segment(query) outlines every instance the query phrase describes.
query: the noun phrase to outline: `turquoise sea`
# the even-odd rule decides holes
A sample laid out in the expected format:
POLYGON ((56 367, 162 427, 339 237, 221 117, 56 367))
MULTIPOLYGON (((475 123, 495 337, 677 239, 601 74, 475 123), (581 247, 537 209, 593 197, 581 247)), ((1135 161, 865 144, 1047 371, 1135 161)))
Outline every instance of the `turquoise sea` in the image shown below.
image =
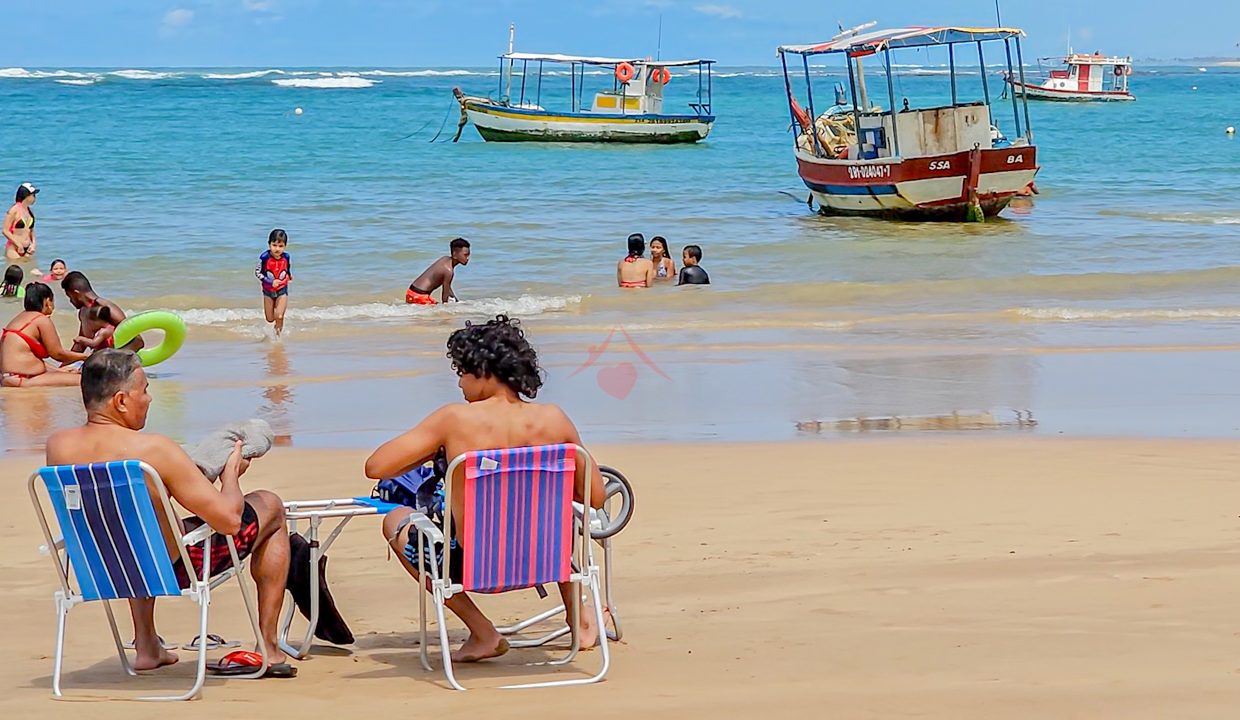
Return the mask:
MULTIPOLYGON (((768 439, 852 430, 855 418, 923 418, 905 427, 990 414, 982 426, 1099 433, 1230 434, 1240 425, 1226 398, 1240 386, 1234 371, 1240 315, 1240 139, 1223 131, 1240 123, 1240 68, 1141 65, 1131 80, 1137 103, 1097 105, 1030 104, 1042 194, 985 225, 921 224, 818 217, 807 209, 792 157, 782 75, 776 67, 718 68, 713 76, 715 131, 695 147, 629 147, 483 143, 472 127, 451 144, 457 113, 450 89, 494 95, 501 81, 495 68, 1 69, 0 100, 7 117, 0 147, 0 190, 28 180, 38 184, 38 268, 61 256, 127 309, 174 308, 190 322, 191 341, 178 357, 159 368, 156 419, 171 433, 188 437, 235 417, 266 415, 296 444, 365 444, 403 428, 457 392, 442 351, 446 331, 462 322, 504 311, 523 318, 548 360, 547 399, 562 403, 601 439, 768 439), (615 263, 631 231, 667 236, 676 254, 687 242, 702 245, 712 287, 622 293, 613 287, 615 263), (269 229, 287 229, 295 272, 287 338, 275 343, 264 332, 253 266, 269 229), (454 283, 464 303, 448 308, 406 308, 403 289, 458 234, 473 242, 473 260, 454 283), (627 364, 634 380, 621 398, 596 373, 627 364), (610 335, 618 359, 581 367, 610 335)), ((72 395, 2 392, 0 445, 36 446, 47 430, 77 419, 72 395)), ((894 93, 924 107, 946 97, 948 81, 937 62, 911 56, 894 77, 894 93)), ((547 108, 568 100, 567 73, 544 76, 540 100, 547 108)), ((692 101, 697 78, 680 72, 669 87, 669 104, 692 101)), ((815 68, 816 104, 823 105, 840 70, 815 68)), ((974 69, 960 78, 961 97, 981 97, 981 75, 974 69)), ((995 124, 1013 135, 1011 105, 995 101, 995 124)), ((871 100, 887 105, 881 74, 870 75, 871 100)), ((588 91, 611 86, 610 76, 586 75, 588 91)), ((990 89, 997 99, 1003 83, 991 72, 990 89)))

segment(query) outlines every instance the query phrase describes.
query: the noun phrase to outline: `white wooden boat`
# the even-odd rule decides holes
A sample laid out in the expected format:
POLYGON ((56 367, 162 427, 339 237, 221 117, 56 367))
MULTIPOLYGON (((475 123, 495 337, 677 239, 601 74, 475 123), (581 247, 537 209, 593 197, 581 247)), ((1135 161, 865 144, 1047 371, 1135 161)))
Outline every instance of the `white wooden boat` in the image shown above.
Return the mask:
POLYGON ((1009 28, 920 27, 863 32, 869 25, 841 33, 827 42, 779 47, 795 139, 793 148, 799 174, 822 214, 922 220, 980 220, 1000 213, 1014 197, 1034 192, 1033 181, 1039 167, 1023 93, 1012 93, 1010 141, 997 128, 987 75, 981 72, 977 88, 961 88, 957 81, 957 51, 977 52, 972 61, 985 68, 984 43, 1003 42, 1011 71, 1013 46, 1019 63, 1021 30, 1009 28), (897 105, 892 78, 892 52, 903 48, 946 47, 949 59, 950 103, 923 107, 910 106, 908 97, 897 105), (840 87, 836 94, 836 105, 819 115, 815 110, 810 58, 831 53, 845 56, 852 105, 840 87), (882 54, 888 108, 872 105, 866 91, 863 58, 882 54), (804 110, 793 87, 806 89, 804 110))
POLYGON ((1009 73, 1005 77, 1006 82, 1015 90, 1024 92, 1029 99, 1068 102, 1095 102, 1132 101, 1136 99, 1129 89, 1129 79, 1132 73, 1132 59, 1128 57, 1108 57, 1097 53, 1090 55, 1070 52, 1062 61, 1066 68, 1051 71, 1040 83, 1032 82, 1027 83, 1009 73))
POLYGON ((485 140, 499 142, 566 142, 693 143, 707 138, 715 120, 711 109, 712 59, 667 61, 510 52, 500 56, 501 75, 499 99, 467 95, 455 89, 462 111, 462 121, 471 122, 485 140), (569 108, 555 111, 542 107, 544 69, 547 64, 569 65, 569 108), (611 88, 599 90, 585 103, 586 68, 603 67, 612 70, 611 88), (687 113, 665 112, 665 101, 669 88, 679 84, 688 87, 687 113), (514 86, 519 75, 519 88, 514 98, 514 86), (693 67, 694 71, 681 74, 677 71, 693 67))

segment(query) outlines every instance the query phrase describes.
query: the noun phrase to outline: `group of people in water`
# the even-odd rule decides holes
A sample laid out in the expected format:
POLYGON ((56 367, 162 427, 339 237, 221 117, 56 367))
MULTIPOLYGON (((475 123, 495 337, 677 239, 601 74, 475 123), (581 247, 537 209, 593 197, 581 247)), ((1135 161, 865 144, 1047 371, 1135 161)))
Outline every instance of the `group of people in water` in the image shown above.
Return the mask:
POLYGON ((650 242, 651 257, 647 258, 645 237, 640 233, 634 233, 628 236, 628 254, 617 263, 617 283, 620 288, 649 288, 660 282, 666 282, 676 278, 676 285, 699 285, 710 284, 709 276, 700 265, 702 250, 697 244, 686 245, 682 252, 682 267, 678 275, 675 263, 670 256, 666 239, 661 236, 654 236, 650 242))

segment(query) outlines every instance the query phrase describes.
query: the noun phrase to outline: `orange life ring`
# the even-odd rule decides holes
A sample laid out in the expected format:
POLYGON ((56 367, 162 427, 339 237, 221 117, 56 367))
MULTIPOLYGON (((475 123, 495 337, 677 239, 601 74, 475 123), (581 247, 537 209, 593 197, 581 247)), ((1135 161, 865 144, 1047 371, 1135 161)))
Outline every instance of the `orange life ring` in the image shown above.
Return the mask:
POLYGON ((665 85, 671 82, 671 72, 666 68, 655 67, 650 69, 649 77, 651 82, 665 85))
POLYGON ((626 84, 634 78, 636 73, 635 68, 629 62, 622 62, 615 67, 615 76, 618 81, 626 84))
POLYGON ((1132 72, 1132 67, 1130 66, 1124 66, 1124 74, 1127 76, 1131 76, 1132 72))

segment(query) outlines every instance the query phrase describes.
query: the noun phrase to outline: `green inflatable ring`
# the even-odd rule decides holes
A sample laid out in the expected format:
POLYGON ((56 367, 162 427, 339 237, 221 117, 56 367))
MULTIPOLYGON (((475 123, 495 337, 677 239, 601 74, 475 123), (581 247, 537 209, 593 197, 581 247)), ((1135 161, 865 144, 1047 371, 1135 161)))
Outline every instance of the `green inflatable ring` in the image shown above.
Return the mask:
POLYGON ((117 347, 122 347, 143 333, 152 330, 162 330, 164 334, 163 342, 153 347, 146 347, 136 352, 143 366, 148 367, 158 364, 170 358, 180 349, 184 342, 187 330, 184 320, 177 314, 167 311, 156 310, 144 312, 128 317, 116 327, 113 337, 113 344, 117 347))

